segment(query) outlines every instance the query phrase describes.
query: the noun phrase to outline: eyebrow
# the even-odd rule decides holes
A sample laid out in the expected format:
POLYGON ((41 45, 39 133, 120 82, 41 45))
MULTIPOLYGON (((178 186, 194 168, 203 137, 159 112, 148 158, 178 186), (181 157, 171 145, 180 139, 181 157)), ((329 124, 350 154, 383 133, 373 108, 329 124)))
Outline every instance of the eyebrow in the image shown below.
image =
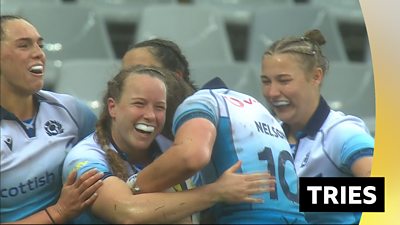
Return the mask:
MULTIPOLYGON (((17 41, 32 41, 33 43, 33 39, 31 38, 25 37, 23 37, 16 40, 17 41)), ((44 40, 41 36, 40 38, 39 36, 38 41, 43 42, 44 40)))

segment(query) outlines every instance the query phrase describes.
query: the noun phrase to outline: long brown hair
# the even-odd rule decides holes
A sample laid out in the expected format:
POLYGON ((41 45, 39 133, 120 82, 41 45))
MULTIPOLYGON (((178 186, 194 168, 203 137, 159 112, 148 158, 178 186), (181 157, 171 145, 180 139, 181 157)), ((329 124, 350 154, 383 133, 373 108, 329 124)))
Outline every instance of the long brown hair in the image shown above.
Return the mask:
POLYGON ((168 71, 158 68, 145 66, 139 65, 141 66, 136 66, 126 69, 121 70, 116 76, 107 83, 107 89, 105 94, 103 97, 103 108, 96 125, 96 140, 97 142, 105 152, 107 157, 107 161, 114 175, 120 178, 124 181, 126 181, 128 177, 128 172, 124 165, 126 165, 124 161, 115 151, 110 148, 111 136, 111 127, 112 119, 109 113, 107 103, 109 98, 113 98, 117 102, 119 102, 123 91, 125 81, 128 76, 135 75, 146 75, 158 78, 159 79, 166 83, 165 79, 167 76, 168 71))

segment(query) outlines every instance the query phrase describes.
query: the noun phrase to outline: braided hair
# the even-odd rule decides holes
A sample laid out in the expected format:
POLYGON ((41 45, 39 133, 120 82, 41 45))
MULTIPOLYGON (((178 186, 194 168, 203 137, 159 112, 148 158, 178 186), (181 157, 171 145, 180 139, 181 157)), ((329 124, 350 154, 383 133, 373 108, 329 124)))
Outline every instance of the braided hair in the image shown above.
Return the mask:
POLYGON ((313 29, 304 33, 304 35, 299 37, 289 36, 290 37, 285 37, 275 42, 271 45, 267 51, 265 51, 264 55, 270 55, 282 53, 287 53, 292 54, 300 60, 306 71, 310 71, 316 67, 320 67, 325 75, 329 67, 329 63, 327 59, 323 54, 320 47, 326 43, 325 39, 321 32, 317 29, 313 29))
POLYGON ((95 130, 97 142, 105 152, 106 154, 107 161, 114 175, 126 181, 128 177, 128 172, 124 165, 126 165, 124 161, 115 151, 110 148, 111 138, 111 131, 112 119, 109 113, 107 103, 109 98, 113 98, 116 102, 120 101, 123 91, 125 81, 128 76, 137 75, 146 75, 158 78, 164 82, 168 72, 159 68, 140 66, 136 66, 126 69, 121 70, 118 74, 113 77, 107 84, 107 89, 105 94, 103 97, 103 108, 98 120, 96 124, 96 130, 95 130))

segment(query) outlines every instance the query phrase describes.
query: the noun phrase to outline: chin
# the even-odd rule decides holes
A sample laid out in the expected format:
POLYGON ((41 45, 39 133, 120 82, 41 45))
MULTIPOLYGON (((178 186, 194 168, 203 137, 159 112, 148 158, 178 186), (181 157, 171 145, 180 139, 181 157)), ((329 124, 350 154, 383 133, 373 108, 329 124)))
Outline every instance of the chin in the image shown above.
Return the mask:
POLYGON ((289 112, 283 112, 273 111, 276 113, 276 117, 280 119, 282 121, 286 123, 288 122, 286 121, 289 121, 291 117, 292 116, 287 113, 289 112))

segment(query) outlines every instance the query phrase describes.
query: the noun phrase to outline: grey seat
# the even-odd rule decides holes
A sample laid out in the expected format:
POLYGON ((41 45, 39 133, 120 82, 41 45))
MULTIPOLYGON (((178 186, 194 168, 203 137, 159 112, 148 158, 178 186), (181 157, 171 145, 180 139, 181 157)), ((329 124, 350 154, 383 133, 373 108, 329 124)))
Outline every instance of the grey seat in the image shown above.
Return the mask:
POLYGON ((189 62, 193 63, 200 62, 233 62, 233 54, 230 47, 228 35, 226 31, 222 17, 213 7, 189 5, 177 5, 155 5, 146 7, 143 12, 139 23, 135 41, 141 41, 157 37, 171 40, 177 43, 181 48, 183 52, 187 57, 189 62))
POLYGON ((55 60, 60 60, 82 58, 94 58, 115 59, 114 51, 103 19, 88 8, 78 6, 74 4, 62 4, 58 5, 50 4, 46 5, 30 4, 24 4, 19 9, 20 15, 28 19, 38 30, 43 37, 45 42, 44 50, 48 59, 55 60))
POLYGON ((320 7, 328 11, 337 19, 342 22, 353 23, 364 23, 364 21, 362 13, 360 4, 358 0, 334 0, 336 1, 328 0, 310 0, 309 4, 314 5, 312 6, 320 7))
POLYGON ((337 62, 331 62, 329 70, 324 79, 321 90, 322 95, 326 100, 332 109, 344 112, 346 114, 354 115, 364 119, 371 131, 375 131, 375 98, 374 79, 372 65, 368 63, 359 63, 353 62, 349 63, 337 62))
POLYGON ((275 6, 279 5, 284 6, 294 5, 295 4, 293 0, 193 0, 194 4, 201 5, 208 5, 213 6, 220 10, 223 15, 224 19, 228 22, 247 25, 250 22, 254 9, 261 7, 265 8, 266 7, 275 6))
POLYGON ((229 89, 232 89, 249 95, 253 97, 265 106, 266 104, 264 97, 262 96, 260 79, 253 69, 249 64, 245 63, 193 63, 191 66, 191 77, 197 86, 200 87, 210 80, 215 77, 219 77, 225 82, 229 89))
POLYGON ((120 60, 94 59, 82 59, 80 60, 67 60, 63 62, 60 71, 60 75, 54 89, 56 92, 70 94, 77 97, 83 101, 98 115, 100 113, 103 95, 107 87, 107 83, 112 77, 116 75, 121 67, 121 63, 120 60))
POLYGON ((253 21, 250 26, 249 31, 248 45, 247 60, 251 62, 260 63, 264 51, 274 42, 281 38, 289 35, 297 36, 301 36, 305 31, 317 28, 321 30, 327 41, 327 42, 322 48, 325 54, 330 61, 348 61, 348 59, 341 35, 337 23, 327 11, 308 5, 302 5, 300 6, 293 6, 260 8, 255 11, 253 21))
POLYGON ((176 3, 176 0, 76 0, 77 4, 89 7, 99 14, 103 16, 106 21, 113 22, 120 22, 124 23, 127 21, 135 22, 139 21, 141 12, 146 6, 160 4, 172 4, 176 3))

